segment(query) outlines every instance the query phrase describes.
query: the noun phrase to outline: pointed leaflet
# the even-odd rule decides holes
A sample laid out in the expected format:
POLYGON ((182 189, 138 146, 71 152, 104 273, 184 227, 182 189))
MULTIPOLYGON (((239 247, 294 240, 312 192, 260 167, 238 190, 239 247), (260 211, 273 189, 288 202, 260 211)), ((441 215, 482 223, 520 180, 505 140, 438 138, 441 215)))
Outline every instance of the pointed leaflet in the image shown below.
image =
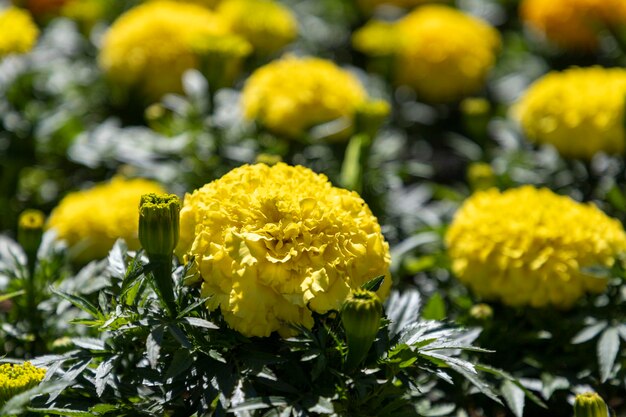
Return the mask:
POLYGON ((597 344, 597 352, 601 381, 603 383, 609 378, 619 350, 620 341, 618 331, 615 327, 610 327, 603 332, 597 344))

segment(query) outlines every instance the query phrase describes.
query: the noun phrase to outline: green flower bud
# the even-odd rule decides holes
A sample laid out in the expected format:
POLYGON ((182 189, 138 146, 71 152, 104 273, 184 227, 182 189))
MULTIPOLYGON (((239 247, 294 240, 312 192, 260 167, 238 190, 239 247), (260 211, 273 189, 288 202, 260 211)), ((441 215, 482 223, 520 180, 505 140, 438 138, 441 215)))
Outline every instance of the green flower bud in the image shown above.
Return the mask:
POLYGON ((22 212, 18 221, 18 241, 28 255, 35 255, 37 252, 41 242, 43 233, 43 229, 45 221, 45 214, 39 210, 29 209, 22 212))
POLYGON ((150 193, 142 196, 140 203, 139 232, 139 239, 142 246, 150 258, 157 257, 171 257, 172 253, 178 242, 179 236, 179 223, 180 201, 176 195, 169 195, 165 194, 161 195, 150 193))
POLYGON ((491 114, 491 105, 489 101, 483 98, 465 98, 460 104, 460 108, 462 115, 462 122, 467 132, 475 139, 483 140, 486 136, 491 114))
POLYGON ((608 417, 608 410, 605 402, 596 392, 587 392, 576 396, 574 406, 574 417, 608 417))
POLYGON ((360 364, 367 354, 378 332, 382 313, 382 304, 377 295, 373 292, 361 289, 358 289, 353 291, 343 303, 340 311, 342 323, 346 334, 348 349, 348 353, 346 363, 346 368, 350 370, 355 368, 360 364))
POLYGON ((367 134, 370 138, 374 137, 389 115, 390 111, 390 107, 389 103, 383 100, 371 100, 362 104, 356 109, 355 120, 356 132, 367 134))

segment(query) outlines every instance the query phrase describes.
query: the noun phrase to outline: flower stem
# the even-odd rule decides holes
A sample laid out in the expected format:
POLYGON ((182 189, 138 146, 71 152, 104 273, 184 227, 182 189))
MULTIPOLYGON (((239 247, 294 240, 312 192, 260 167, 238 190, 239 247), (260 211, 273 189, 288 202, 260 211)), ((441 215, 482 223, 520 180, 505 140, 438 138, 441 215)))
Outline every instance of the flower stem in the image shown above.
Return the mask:
POLYGON ((176 310, 171 270, 171 254, 170 256, 154 257, 150 258, 150 263, 152 267, 153 286, 162 304, 170 316, 174 317, 176 310))

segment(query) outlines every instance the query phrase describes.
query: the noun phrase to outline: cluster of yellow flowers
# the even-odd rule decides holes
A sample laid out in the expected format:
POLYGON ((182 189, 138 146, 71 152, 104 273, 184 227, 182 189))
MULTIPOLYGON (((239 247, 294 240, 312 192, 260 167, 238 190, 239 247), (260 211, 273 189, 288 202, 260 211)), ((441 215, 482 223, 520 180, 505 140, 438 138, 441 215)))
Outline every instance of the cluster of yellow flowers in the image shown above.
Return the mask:
POLYGON ((180 92, 182 88, 181 76, 185 71, 199 66, 199 58, 193 50, 192 45, 205 37, 215 38, 230 33, 226 24, 211 11, 199 5, 179 3, 168 1, 154 1, 135 7, 116 20, 105 36, 99 59, 101 66, 110 78, 121 85, 137 88, 150 99, 157 99, 167 92, 180 92))
POLYGON ((352 126, 356 109, 367 101, 367 93, 357 78, 339 67, 331 61, 318 58, 300 58, 293 56, 287 56, 257 69, 247 80, 242 93, 242 104, 244 115, 248 118, 258 121, 262 126, 278 134, 293 138, 298 138, 314 125, 340 118, 344 118, 352 126))
POLYGON ((626 3, 622 0, 524 0, 520 6, 520 15, 527 25, 555 44, 563 48, 592 50, 598 46, 598 33, 607 26, 626 24, 626 3))
POLYGON ((527 137, 533 142, 552 144, 563 156, 588 159, 598 152, 615 153, 623 153, 625 146, 625 125, 624 114, 626 91, 626 70, 619 68, 608 69, 599 67, 574 68, 561 72, 553 72, 546 75, 531 86, 514 109, 514 115, 518 118, 527 137))
POLYGON ((10 54, 29 52, 34 46, 39 35, 39 31, 28 12, 24 10, 14 7, 10 7, 0 12, 0 59, 10 54))
POLYGON ((136 88, 149 99, 156 100, 164 94, 182 91, 181 75, 188 69, 198 69, 213 76, 207 76, 212 87, 221 87, 232 82, 238 74, 242 60, 255 48, 256 52, 263 54, 275 52, 293 40, 297 34, 297 22, 289 10, 270 0, 233 0, 221 3, 215 11, 194 2, 177 2, 169 0, 159 0, 145 3, 130 10, 116 20, 105 36, 99 58, 100 64, 111 80, 126 87, 136 88))
POLYGON ((626 235, 619 221, 609 218, 594 205, 578 203, 567 197, 558 195, 547 189, 536 189, 530 185, 502 192, 492 189, 475 193, 459 209, 446 235, 446 242, 454 274, 479 296, 488 299, 498 299, 507 305, 540 307, 550 305, 560 308, 569 308, 586 292, 600 293, 606 287, 607 281, 584 273, 583 268, 598 265, 610 267, 614 262, 616 255, 626 252, 626 235))
POLYGON ((374 56, 390 56, 393 60, 393 77, 396 84, 409 86, 415 89, 421 100, 433 102, 447 102, 454 101, 476 92, 482 88, 489 72, 494 65, 501 44, 499 32, 487 23, 447 6, 441 5, 427 5, 418 8, 393 24, 389 24, 373 21, 354 34, 353 42, 355 47, 365 53, 374 56))
POLYGON ((33 366, 30 362, 26 362, 21 365, 17 364, 0 364, 0 405, 12 397, 22 392, 34 387, 42 381, 46 374, 46 370, 33 366))
POLYGON ((48 227, 56 230, 59 238, 65 240, 71 248, 70 252, 74 260, 81 263, 106 256, 117 238, 125 239, 130 248, 137 249, 139 245, 137 234, 138 222, 138 209, 141 195, 149 193, 164 193, 164 189, 157 183, 143 179, 133 179, 127 180, 120 177, 115 177, 110 182, 97 185, 90 189, 71 193, 64 197, 52 213, 48 222, 48 227))
POLYGON ((176 254, 188 261, 193 255, 198 274, 202 282, 202 297, 211 297, 207 303, 209 310, 220 309, 227 323, 245 336, 267 336, 276 330, 282 335, 293 334, 290 323, 300 324, 310 328, 313 324, 312 312, 324 313, 339 307, 350 291, 379 275, 387 276, 378 293, 383 299, 387 296, 391 284, 388 270, 390 262, 389 250, 377 221, 365 203, 356 193, 333 187, 326 177, 303 167, 279 163, 271 167, 261 164, 242 166, 186 196, 181 210, 180 239, 176 254))

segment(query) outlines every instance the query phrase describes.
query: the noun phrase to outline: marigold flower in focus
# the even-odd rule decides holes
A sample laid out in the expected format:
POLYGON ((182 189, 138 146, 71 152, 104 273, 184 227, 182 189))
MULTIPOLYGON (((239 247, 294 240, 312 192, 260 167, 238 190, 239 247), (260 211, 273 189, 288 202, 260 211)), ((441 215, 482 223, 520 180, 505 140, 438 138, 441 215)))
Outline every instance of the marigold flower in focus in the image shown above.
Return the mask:
POLYGON ((493 189, 477 192, 467 199, 456 214, 445 238, 454 274, 473 290, 475 294, 488 300, 499 300, 510 306, 529 305, 533 307, 554 306, 558 308, 570 308, 585 292, 598 293, 606 288, 606 280, 586 274, 583 268, 599 265, 610 267, 617 255, 626 251, 626 235, 620 222, 607 216, 594 205, 578 203, 568 197, 558 195, 547 189, 536 189, 530 185, 502 192, 493 189))
POLYGON ((112 81, 124 86, 138 89, 150 99, 159 99, 163 94, 182 91, 181 77, 186 70, 199 68, 201 57, 197 48, 207 38, 216 42, 220 36, 232 36, 226 22, 207 8, 194 4, 179 3, 171 1, 156 1, 146 3, 131 9, 116 20, 105 36, 99 58, 100 65, 112 81))
POLYGON ((626 24, 626 3, 622 0, 523 0, 520 5, 520 15, 523 21, 531 28, 559 47, 575 50, 579 49, 588 51, 595 49, 598 45, 600 31, 608 26, 613 26, 626 24))
POLYGON ((34 16, 39 20, 51 17, 57 15, 64 6, 66 4, 72 1, 80 1, 78 0, 12 0, 12 3, 19 7, 25 8, 34 16))
POLYGON ((29 362, 25 362, 22 364, 0 364, 0 406, 12 397, 18 394, 34 387, 42 381, 46 373, 45 369, 38 368, 34 366, 29 362))
POLYGON ((339 308, 350 292, 376 276, 388 275, 378 293, 383 300, 389 292, 389 250, 377 221, 365 203, 356 193, 333 187, 326 177, 303 167, 278 163, 270 167, 264 164, 242 166, 186 196, 181 211, 181 234, 177 254, 187 260, 193 256, 198 277, 202 282, 202 297, 210 297, 206 304, 210 310, 220 309, 227 323, 234 329, 247 336, 268 336, 275 330, 285 337, 293 333, 290 323, 311 327, 313 323, 312 312, 324 313, 339 308))
POLYGON ((10 7, 0 11, 0 59, 10 54, 17 54, 29 52, 35 45, 39 32, 38 28, 27 11, 14 7, 10 7))
POLYGON ((363 52, 374 56, 389 55, 394 57, 392 77, 397 85, 409 85, 417 92, 421 100, 432 102, 451 102, 477 92, 482 88, 489 72, 496 62, 496 55, 501 45, 500 36, 497 30, 485 22, 450 7, 439 5, 428 5, 418 8, 393 24, 389 24, 373 21, 355 33, 353 40, 355 47, 363 52))
POLYGON ((251 44, 256 52, 262 54, 270 54, 279 50, 291 42, 297 37, 298 31, 297 21, 289 9, 272 0, 229 0, 220 3, 216 11, 230 26, 232 31, 242 36, 251 44))
POLYGON ((107 183, 99 184, 90 189, 71 193, 64 197, 57 207, 52 212, 48 222, 48 227, 56 230, 59 238, 65 240, 70 247, 70 253, 75 261, 82 263, 105 257, 117 238, 123 238, 131 249, 139 249, 138 232, 138 218, 137 209, 142 195, 149 193, 165 193, 164 189, 156 182, 143 179, 124 179, 118 176, 107 183))
POLYGON ((353 126, 356 109, 367 101, 367 93, 357 78, 328 60, 317 58, 300 58, 293 56, 288 56, 256 69, 247 81, 242 91, 242 104, 244 115, 248 118, 260 122, 265 128, 278 134, 293 138, 299 138, 310 128, 318 124, 342 118, 353 126))
POLYGON ((532 84, 514 109, 514 115, 518 119, 528 139, 539 144, 551 144, 565 157, 589 159, 598 152, 619 154, 624 151, 625 138, 624 112, 626 92, 626 70, 619 68, 610 69, 598 67, 590 68, 574 68, 561 72, 551 72, 532 84))

